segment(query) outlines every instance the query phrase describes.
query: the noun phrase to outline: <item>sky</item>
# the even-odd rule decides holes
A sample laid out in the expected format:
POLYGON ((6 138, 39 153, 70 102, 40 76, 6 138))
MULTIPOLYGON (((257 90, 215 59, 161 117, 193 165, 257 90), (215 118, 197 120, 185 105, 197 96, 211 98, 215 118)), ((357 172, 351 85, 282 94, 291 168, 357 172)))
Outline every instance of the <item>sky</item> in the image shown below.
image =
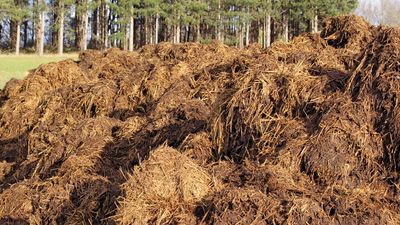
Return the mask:
POLYGON ((370 23, 377 25, 379 23, 378 19, 371 15, 371 10, 377 12, 381 11, 381 1, 379 0, 359 0, 359 4, 357 9, 355 10, 355 14, 358 15, 362 16, 367 19, 370 23))
POLYGON ((359 5, 357 9, 353 12, 357 15, 363 16, 366 19, 371 23, 375 25, 381 24, 392 25, 400 25, 400 17, 397 15, 400 15, 400 0, 359 0, 359 5), (383 1, 383 6, 382 4, 383 1))

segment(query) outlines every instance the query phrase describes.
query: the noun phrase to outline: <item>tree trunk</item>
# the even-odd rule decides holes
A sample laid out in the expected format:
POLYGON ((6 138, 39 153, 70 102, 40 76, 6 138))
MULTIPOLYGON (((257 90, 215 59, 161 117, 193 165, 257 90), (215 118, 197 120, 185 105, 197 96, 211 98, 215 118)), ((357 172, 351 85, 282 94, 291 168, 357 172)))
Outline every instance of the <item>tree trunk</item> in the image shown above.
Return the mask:
POLYGON ((141 16, 140 25, 140 35, 141 39, 140 42, 140 46, 142 46, 146 45, 147 41, 147 35, 146 31, 147 33, 146 24, 146 18, 143 16, 141 16))
MULTIPOLYGON (((98 49, 99 32, 98 31, 99 26, 98 26, 99 8, 100 7, 96 7, 93 12, 92 16, 91 25, 91 35, 90 44, 92 48, 97 49, 98 49)), ((100 1, 96 0, 97 3, 100 3, 98 2, 100 1)))
POLYGON ((154 42, 154 36, 153 31, 154 33, 153 28, 154 30, 153 21, 153 17, 151 16, 147 16, 149 17, 147 21, 147 26, 149 31, 148 32, 149 36, 148 40, 150 44, 153 44, 154 42))
POLYGON ((168 23, 167 28, 167 41, 170 42, 175 43, 175 25, 169 25, 168 23))
POLYGON ((284 14, 283 17, 283 38, 284 42, 288 42, 289 40, 289 20, 288 15, 284 14))
POLYGON ((32 22, 32 32, 30 37, 32 45, 35 45, 36 28, 37 25, 36 24, 34 19, 32 22))
MULTIPOLYGON (((25 48, 27 47, 28 39, 28 21, 26 21, 22 24, 24 24, 24 32, 23 43, 23 47, 25 48)), ((0 39, 1 41, 1 36, 0 39)))
POLYGON ((181 33, 180 24, 180 16, 178 16, 178 24, 176 26, 176 36, 175 34, 176 38, 176 43, 180 43, 180 37, 181 33))
MULTIPOLYGON (((185 24, 183 27, 183 37, 181 37, 181 40, 183 43, 187 41, 188 32, 188 28, 185 24)), ((182 30, 181 33, 182 35, 182 30)))
MULTIPOLYGON (((58 24, 59 18, 59 11, 58 6, 59 8, 59 2, 63 0, 53 0, 52 4, 52 8, 56 9, 54 11, 53 9, 52 16, 50 23, 53 25, 54 25, 58 24)), ((57 48, 58 46, 58 33, 59 33, 55 26, 51 26, 51 45, 53 48, 57 48)))
POLYGON ((76 0, 75 5, 76 3, 75 8, 75 10, 74 15, 75 13, 74 24, 74 29, 75 33, 74 31, 75 36, 74 43, 74 48, 75 46, 78 50, 79 48, 79 35, 80 37, 79 33, 80 27, 79 14, 78 10, 79 0, 76 0))
POLYGON ((37 34, 40 36, 39 47, 39 54, 41 57, 44 53, 44 41, 45 25, 45 12, 43 11, 41 12, 40 27, 40 32, 37 34))
POLYGON ((167 41, 169 41, 173 43, 175 43, 175 26, 171 25, 167 25, 167 34, 166 38, 167 36, 167 41))
POLYGON ((140 44, 140 19, 135 19, 134 22, 134 39, 133 37, 134 43, 134 48, 138 47, 140 44))
POLYGON ((132 49, 138 48, 140 45, 141 38, 140 33, 141 33, 140 20, 140 16, 137 16, 137 17, 133 19, 133 45, 132 49))
POLYGON ((185 27, 185 35, 184 42, 190 42, 191 30, 191 26, 187 25, 185 27))
POLYGON ((197 43, 200 43, 201 35, 201 29, 200 24, 201 26, 200 21, 200 19, 198 23, 196 26, 196 38, 195 38, 197 43))
MULTIPOLYGON (((117 47, 117 40, 115 37, 112 41, 112 47, 117 47)), ((112 34, 116 34, 117 33, 117 29, 119 29, 115 26, 112 26, 112 34)))
POLYGON ((10 21, 10 45, 11 49, 15 49, 16 46, 15 46, 17 35, 17 30, 18 22, 14 19, 10 21))
POLYGON ((100 10, 100 16, 99 20, 100 24, 100 40, 101 49, 103 50, 107 48, 107 44, 108 40, 107 38, 108 34, 108 26, 107 22, 108 14, 107 6, 104 0, 101 1, 100 10))
POLYGON ((86 9, 83 14, 83 23, 81 45, 81 50, 85 51, 86 49, 87 51, 87 45, 88 29, 88 12, 86 9))
POLYGON ((271 42, 271 16, 268 14, 267 14, 264 19, 264 24, 263 41, 263 48, 266 48, 270 46, 271 42))
POLYGON ((76 3, 76 19, 77 27, 76 31, 77 35, 76 34, 77 40, 76 42, 80 51, 83 51, 87 49, 87 39, 88 21, 87 0, 77 0, 76 3), (84 9, 81 8, 83 7, 84 9))
POLYGON ((220 36, 220 42, 223 43, 224 43, 225 37, 225 28, 221 20, 221 29, 220 34, 221 38, 220 36))
POLYGON ((76 0, 75 3, 75 39, 74 43, 76 48, 80 50, 81 50, 81 46, 82 28, 82 22, 81 9, 80 9, 83 0, 76 0))
MULTIPOLYGON (((10 45, 12 49, 14 49, 18 46, 16 46, 17 32, 21 31, 18 28, 19 25, 20 27, 20 21, 19 21, 15 18, 11 18, 10 21, 10 45)), ((22 2, 19 0, 13 0, 14 5, 18 8, 22 6, 22 2)))
POLYGON ((128 49, 129 51, 133 51, 134 47, 134 19, 133 15, 130 16, 129 31, 129 45, 128 49))
POLYGON ((258 26, 257 24, 258 32, 258 43, 263 49, 264 47, 264 32, 265 24, 263 20, 259 20, 261 21, 258 21, 258 26))
POLYGON ((168 37, 168 25, 165 20, 166 19, 164 19, 160 17, 159 20, 159 38, 158 43, 162 42, 166 42, 168 37))
POLYGON ((157 44, 158 44, 159 40, 159 14, 157 13, 155 20, 155 32, 154 43, 157 44))
POLYGON ((43 9, 42 8, 44 3, 43 0, 37 0, 37 4, 39 8, 39 12, 36 33, 37 38, 36 39, 36 50, 38 55, 41 56, 43 55, 44 51, 44 35, 45 17, 45 13, 43 9))
MULTIPOLYGON (((250 43, 250 24, 251 22, 248 18, 247 21, 245 23, 245 46, 248 46, 250 43)), ((247 9, 247 14, 250 15, 250 10, 248 6, 247 9)))
POLYGON ((244 37, 244 24, 242 24, 240 25, 239 34, 239 48, 242 49, 244 48, 244 39, 243 41, 244 37))
POLYGON ((250 23, 248 20, 246 23, 246 29, 245 40, 246 40, 245 44, 247 47, 250 43, 250 23))
POLYGON ((64 4, 62 0, 59 3, 59 20, 58 37, 58 54, 61 55, 63 54, 63 47, 64 29, 64 4))
POLYGON ((178 44, 178 39, 179 41, 178 35, 179 37, 178 29, 179 29, 177 24, 176 26, 175 24, 174 29, 174 44, 178 44))
POLYGON ((176 32, 176 43, 180 43, 180 39, 181 33, 180 24, 178 24, 176 30, 177 34, 176 32))
POLYGON ((128 31, 127 26, 128 25, 124 25, 124 39, 123 47, 124 51, 127 51, 129 49, 129 45, 130 31, 128 31))
POLYGON ((19 55, 20 49, 20 22, 17 22, 16 32, 16 36, 15 51, 16 55, 19 55))
POLYGON ((3 37, 3 28, 2 21, 0 21, 0 43, 1 45, 1 41, 3 37))
POLYGON ((313 19, 313 33, 318 33, 318 15, 315 15, 313 19))
POLYGON ((222 27, 221 15, 220 10, 221 12, 221 0, 218 0, 218 20, 217 24, 218 23, 217 27, 216 31, 217 29, 217 39, 218 41, 222 41, 221 29, 222 27))
POLYGON ((263 48, 267 48, 268 47, 267 40, 268 34, 270 31, 271 30, 267 28, 268 24, 268 15, 265 15, 263 22, 263 30, 262 45, 263 48))
POLYGON ((109 33, 110 31, 108 23, 109 11, 108 7, 107 6, 106 4, 105 6, 105 19, 104 17, 105 22, 103 23, 105 23, 104 30, 104 49, 106 49, 110 46, 109 41, 109 33))
POLYGON ((147 45, 149 43, 148 40, 149 35, 148 34, 148 17, 146 16, 144 16, 144 25, 143 23, 144 29, 144 44, 142 45, 147 45))
POLYGON ((311 30, 309 30, 309 32, 314 33, 315 29, 315 21, 313 17, 311 20, 311 30))

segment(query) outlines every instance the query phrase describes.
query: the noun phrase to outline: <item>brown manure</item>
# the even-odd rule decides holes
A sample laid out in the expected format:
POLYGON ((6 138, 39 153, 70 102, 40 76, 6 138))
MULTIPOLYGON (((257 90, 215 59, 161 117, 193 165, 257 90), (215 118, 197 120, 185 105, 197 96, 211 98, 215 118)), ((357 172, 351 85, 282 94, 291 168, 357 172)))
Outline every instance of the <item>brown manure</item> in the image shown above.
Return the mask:
POLYGON ((332 184, 340 184, 346 187, 351 188, 356 186, 361 182, 369 182, 376 181, 382 172, 379 165, 383 159, 383 147, 382 138, 374 129, 374 121, 375 113, 368 103, 357 102, 353 102, 348 98, 337 98, 329 111, 323 115, 319 124, 319 129, 311 136, 301 152, 302 159, 301 166, 304 171, 313 179, 317 182, 332 184))
POLYGON ((219 42, 207 44, 193 43, 147 45, 132 53, 113 48, 103 51, 84 51, 77 61, 68 60, 43 65, 29 72, 23 80, 10 80, 0 92, 0 224, 322 224, 400 224, 400 110, 399 106, 400 88, 400 28, 374 27, 358 16, 342 16, 326 19, 321 34, 302 34, 288 43, 276 42, 265 50, 254 44, 244 49, 229 47, 219 42))
POLYGON ((360 62, 358 66, 353 70, 347 90, 351 95, 354 101, 368 101, 373 107, 376 113, 375 124, 375 130, 381 134, 385 151, 384 156, 384 165, 389 172, 393 174, 390 179, 398 180, 399 176, 400 166, 397 162, 400 156, 400 151, 398 147, 400 142, 400 121, 398 100, 399 94, 399 87, 400 83, 399 76, 400 70, 399 61, 400 57, 399 53, 400 45, 400 28, 382 28, 378 33, 375 38, 358 58, 360 62))
POLYGON ((280 145, 281 139, 281 135, 284 135, 287 120, 302 118, 306 120, 312 119, 318 114, 319 108, 322 102, 329 98, 329 92, 324 90, 329 78, 322 76, 321 77, 311 76, 305 69, 306 66, 301 64, 292 64, 275 71, 268 72, 260 71, 254 72, 252 77, 245 77, 240 81, 242 85, 234 91, 230 99, 221 106, 219 114, 214 123, 213 132, 216 141, 220 152, 230 155, 233 159, 238 160, 248 156, 257 158, 261 146, 268 146, 274 149, 280 145))

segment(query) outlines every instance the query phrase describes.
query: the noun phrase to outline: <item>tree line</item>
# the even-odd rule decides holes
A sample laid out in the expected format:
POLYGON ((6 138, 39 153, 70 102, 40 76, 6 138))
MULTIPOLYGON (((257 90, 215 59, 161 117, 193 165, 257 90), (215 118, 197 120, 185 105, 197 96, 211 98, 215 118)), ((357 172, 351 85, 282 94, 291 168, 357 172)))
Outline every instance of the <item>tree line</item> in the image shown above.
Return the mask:
POLYGON ((317 32, 323 18, 336 15, 349 13, 356 8, 358 1, 353 0, 225 0, 0 0, 0 44, 3 49, 14 50, 17 55, 21 49, 34 51, 41 56, 45 51, 62 53, 67 50, 105 49, 111 47, 118 47, 130 51, 147 44, 155 44, 161 42, 196 42, 207 43, 213 40, 218 40, 226 44, 242 48, 252 43, 258 43, 265 48, 277 40, 287 41, 302 32, 317 32))

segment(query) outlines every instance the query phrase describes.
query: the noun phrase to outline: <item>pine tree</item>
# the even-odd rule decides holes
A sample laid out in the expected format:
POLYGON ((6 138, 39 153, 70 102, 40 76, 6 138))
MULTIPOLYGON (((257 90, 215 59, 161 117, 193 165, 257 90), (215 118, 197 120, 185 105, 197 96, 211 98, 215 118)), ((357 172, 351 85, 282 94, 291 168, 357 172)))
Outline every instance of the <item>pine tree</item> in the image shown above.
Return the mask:
POLYGON ((167 8, 167 3, 161 0, 143 0, 143 10, 142 8, 141 14, 149 18, 150 22, 150 43, 152 43, 156 44, 159 42, 160 26, 160 17, 164 17, 168 16, 165 12, 166 6, 167 8))
POLYGON ((182 16, 182 23, 188 28, 185 33, 186 39, 185 37, 185 41, 190 41, 190 36, 192 32, 193 34, 193 29, 191 28, 195 27, 196 29, 195 35, 196 36, 192 35, 194 40, 192 41, 200 41, 201 36, 200 35, 200 25, 202 18, 206 15, 206 11, 208 6, 205 2, 198 0, 189 0, 184 2, 183 3, 184 13, 182 16))
POLYGON ((260 0, 258 3, 258 19, 262 21, 262 41, 261 41, 263 48, 266 48, 270 46, 271 42, 271 26, 272 8, 272 0, 260 0))
POLYGON ((1 3, 0 7, 5 9, 4 11, 0 11, 0 15, 1 17, 8 16, 10 19, 10 44, 11 48, 15 49, 15 54, 19 55, 20 47, 20 37, 21 29, 20 29, 22 21, 28 16, 28 11, 26 6, 26 2, 23 0, 3 0, 5 1, 1 3))
POLYGON ((57 44, 58 53, 62 54, 65 48, 76 47, 80 50, 85 50, 88 42, 90 48, 97 48, 104 49, 112 45, 128 50, 132 50, 145 44, 159 43, 159 41, 169 41, 175 43, 192 41, 208 43, 210 39, 216 39, 229 45, 243 47, 253 42, 258 42, 264 47, 268 47, 277 37, 287 41, 292 37, 304 31, 317 32, 321 21, 327 17, 351 12, 357 5, 357 0, 297 0, 293 1, 285 0, 0 0, 0 17, 4 22, 0 22, 0 38, 9 32, 8 25, 5 30, 2 25, 11 23, 11 37, 5 40, 11 40, 11 46, 13 47, 19 44, 19 34, 24 34, 23 39, 24 47, 27 47, 28 33, 36 40, 36 47, 38 54, 43 54, 44 42, 44 11, 48 12, 49 18, 45 28, 50 31, 45 33, 55 47, 57 44), (34 8, 30 9, 25 5, 34 1, 34 8), (89 20, 92 34, 88 35, 89 20), (36 28, 30 32, 29 26, 36 28), (86 40, 90 35, 91 41, 86 40))

